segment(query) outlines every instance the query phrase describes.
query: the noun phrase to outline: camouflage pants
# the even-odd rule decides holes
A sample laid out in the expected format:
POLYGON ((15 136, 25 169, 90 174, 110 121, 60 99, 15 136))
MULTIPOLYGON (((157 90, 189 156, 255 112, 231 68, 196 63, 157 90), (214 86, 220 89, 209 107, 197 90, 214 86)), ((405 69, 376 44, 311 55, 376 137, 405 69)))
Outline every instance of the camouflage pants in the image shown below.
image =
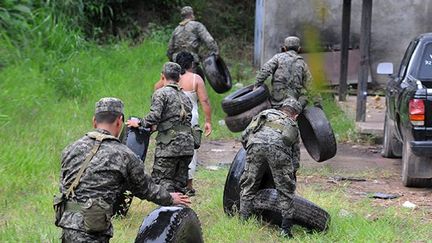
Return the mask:
POLYGON ((97 235, 89 234, 85 232, 69 229, 63 229, 62 235, 61 240, 62 238, 62 243, 74 243, 78 242, 95 243, 104 243, 109 242, 110 237, 104 234, 104 235, 101 234, 97 235))
POLYGON ((180 192, 185 193, 188 176, 188 166, 192 159, 192 155, 188 156, 170 157, 155 157, 152 174, 151 174, 153 179, 156 183, 161 185, 165 187, 169 192, 180 192))
POLYGON ((267 169, 269 168, 273 177, 274 183, 279 196, 279 207, 282 213, 282 218, 292 218, 294 210, 293 205, 293 198, 296 187, 295 174, 295 168, 292 162, 291 155, 286 153, 276 146, 265 144, 252 144, 247 150, 245 169, 241 177, 240 182, 241 193, 240 202, 240 215, 250 215, 253 210, 252 202, 261 185, 263 176, 267 169))

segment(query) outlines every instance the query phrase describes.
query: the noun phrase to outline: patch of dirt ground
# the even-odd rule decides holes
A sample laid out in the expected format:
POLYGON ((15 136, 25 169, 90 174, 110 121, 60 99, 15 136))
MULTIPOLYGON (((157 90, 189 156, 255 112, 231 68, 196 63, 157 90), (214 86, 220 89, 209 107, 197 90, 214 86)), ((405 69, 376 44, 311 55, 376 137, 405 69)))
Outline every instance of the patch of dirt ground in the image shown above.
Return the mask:
MULTIPOLYGON (((370 197, 376 193, 388 194, 398 196, 394 199, 372 199, 372 205, 387 207, 390 206, 398 206, 403 207, 403 204, 408 201, 416 205, 416 209, 423 209, 429 216, 426 218, 432 218, 432 188, 407 188, 402 185, 401 176, 401 159, 393 159, 383 158, 380 154, 381 146, 369 146, 346 144, 338 144, 338 150, 335 157, 327 161, 319 163, 315 162, 308 154, 302 145, 301 152, 301 168, 298 173, 298 184, 301 189, 301 185, 314 184, 319 184, 326 190, 332 190, 338 187, 344 187, 346 194, 350 200, 359 200, 370 197)), ((229 166, 238 151, 241 147, 241 143, 233 140, 223 140, 219 141, 205 141, 199 150, 198 154, 201 167, 213 169, 218 166, 229 166)))

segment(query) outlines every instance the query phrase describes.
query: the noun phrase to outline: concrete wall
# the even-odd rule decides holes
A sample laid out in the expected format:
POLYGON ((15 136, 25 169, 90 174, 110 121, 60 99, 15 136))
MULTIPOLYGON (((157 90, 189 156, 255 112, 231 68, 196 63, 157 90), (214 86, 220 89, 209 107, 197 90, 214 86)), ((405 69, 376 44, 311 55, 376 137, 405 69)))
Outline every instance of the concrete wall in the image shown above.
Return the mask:
MULTIPOLYGON (((308 41, 305 37, 305 28, 315 28, 322 45, 336 48, 340 47, 342 8, 343 0, 256 0, 257 11, 255 33, 255 63, 258 67, 278 52, 285 37, 289 35, 296 35, 302 38, 303 46, 308 41)), ((371 67, 373 80, 383 83, 385 79, 374 74, 379 62, 388 61, 393 62, 397 70, 405 49, 412 38, 424 32, 432 32, 432 25, 429 19, 432 14, 432 0, 380 0, 373 1, 372 20, 372 34, 370 54, 371 67)), ((359 45, 362 1, 358 0, 352 0, 350 46, 357 49, 359 45)))

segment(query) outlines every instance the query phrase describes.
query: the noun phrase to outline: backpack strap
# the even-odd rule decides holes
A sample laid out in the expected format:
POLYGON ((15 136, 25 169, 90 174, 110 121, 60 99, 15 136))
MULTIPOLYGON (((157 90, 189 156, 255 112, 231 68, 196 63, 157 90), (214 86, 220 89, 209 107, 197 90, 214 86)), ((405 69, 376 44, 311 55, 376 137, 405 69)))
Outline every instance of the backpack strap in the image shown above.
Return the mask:
POLYGON ((77 175, 71 185, 68 189, 66 193, 66 198, 69 199, 69 197, 72 193, 72 197, 76 197, 74 190, 78 185, 83 174, 85 169, 87 168, 90 163, 91 160, 97 152, 98 151, 103 140, 107 139, 116 138, 110 135, 107 135, 96 132, 91 132, 87 135, 92 138, 95 138, 95 143, 92 149, 89 154, 88 154, 77 175))

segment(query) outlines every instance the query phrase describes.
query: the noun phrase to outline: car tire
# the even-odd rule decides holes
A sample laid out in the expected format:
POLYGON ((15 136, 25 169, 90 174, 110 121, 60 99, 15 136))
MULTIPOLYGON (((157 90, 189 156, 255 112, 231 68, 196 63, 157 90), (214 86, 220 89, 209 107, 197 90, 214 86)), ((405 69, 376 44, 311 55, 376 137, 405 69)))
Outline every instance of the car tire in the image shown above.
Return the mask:
POLYGON ((427 170, 430 170, 430 166, 432 166, 432 158, 426 157, 421 157, 416 155, 412 153, 409 139, 405 139, 403 143, 402 162, 402 181, 404 186, 409 187, 432 187, 432 178, 421 178, 415 177, 415 170, 422 170, 422 166, 428 166, 427 170))
POLYGON ((225 97, 222 101, 221 106, 224 111, 228 116, 232 116, 240 114, 253 108, 267 100, 269 96, 269 90, 265 84, 259 87, 254 90, 254 85, 249 85, 245 87, 239 89, 225 97))
POLYGON ((327 160, 335 156, 337 151, 337 146, 335 137, 331 126, 322 109, 315 107, 311 106, 305 108, 298 118, 298 122, 300 133, 301 138, 304 145, 306 149, 309 154, 315 161, 320 162, 327 160))
POLYGON ((231 76, 229 71, 225 63, 221 57, 215 55, 211 55, 204 59, 203 64, 203 68, 208 81, 212 88, 218 93, 224 93, 230 90, 232 86, 231 76))
MULTIPOLYGON (((293 219, 295 223, 304 227, 310 230, 319 231, 324 231, 328 228, 330 221, 330 215, 324 210, 320 207, 313 203, 295 194, 293 201, 294 210, 293 219)), ((260 189, 255 197, 253 202, 255 213, 256 214, 261 216, 263 220, 270 222, 277 225, 281 225, 282 220, 282 216, 280 210, 278 206, 278 193, 276 189, 260 189)))
POLYGON ((391 120, 386 113, 385 117, 384 126, 384 130, 383 147, 381 153, 382 156, 386 158, 400 158, 402 155, 402 143, 398 141, 398 140, 395 135, 395 129, 394 124, 391 120))
MULTIPOLYGON (((237 153, 230 167, 225 184, 223 196, 223 202, 224 212, 228 215, 232 216, 239 210, 240 198, 240 179, 243 173, 246 160, 246 152, 244 148, 241 148, 237 153)), ((269 168, 264 174, 260 188, 254 201, 254 206, 256 206, 255 214, 270 223, 280 226, 282 217, 281 214, 275 205, 277 201, 277 192, 275 192, 273 179, 269 168), (270 207, 265 206, 270 204, 270 207)), ((295 195, 294 200, 295 213, 294 218, 295 223, 310 229, 320 231, 326 230, 330 221, 330 215, 325 210, 301 197, 295 195)))
POLYGON ((151 212, 143 221, 135 240, 136 243, 153 242, 174 242, 197 243, 205 242, 203 240, 201 226, 200 222, 195 212, 191 208, 178 206, 171 206, 169 207, 161 207, 151 212))
POLYGON ((270 102, 266 100, 264 102, 249 110, 239 114, 233 116, 229 116, 225 117, 225 123, 228 128, 231 132, 240 132, 244 130, 249 124, 252 120, 254 116, 255 116, 260 112, 271 107, 270 102))

